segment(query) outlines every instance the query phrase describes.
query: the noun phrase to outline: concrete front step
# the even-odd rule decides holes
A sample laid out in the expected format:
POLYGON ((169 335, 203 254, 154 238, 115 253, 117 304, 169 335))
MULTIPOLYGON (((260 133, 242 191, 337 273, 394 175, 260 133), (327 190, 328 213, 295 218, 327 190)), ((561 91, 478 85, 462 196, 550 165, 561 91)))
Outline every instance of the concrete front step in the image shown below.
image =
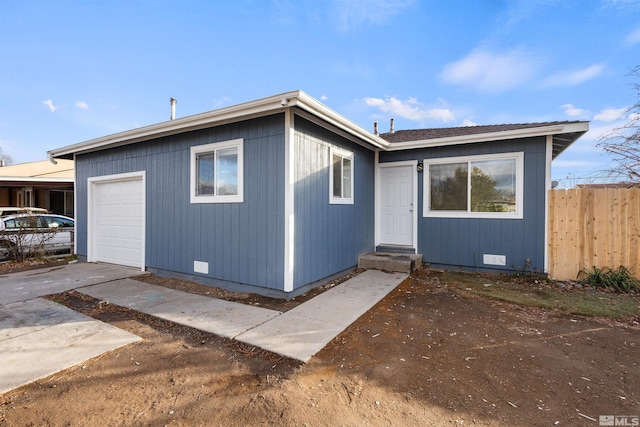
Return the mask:
POLYGON ((374 252, 359 257, 358 264, 358 268, 365 269, 373 269, 391 272, 400 272, 409 274, 416 268, 421 266, 422 262, 422 254, 402 254, 394 253, 374 252))

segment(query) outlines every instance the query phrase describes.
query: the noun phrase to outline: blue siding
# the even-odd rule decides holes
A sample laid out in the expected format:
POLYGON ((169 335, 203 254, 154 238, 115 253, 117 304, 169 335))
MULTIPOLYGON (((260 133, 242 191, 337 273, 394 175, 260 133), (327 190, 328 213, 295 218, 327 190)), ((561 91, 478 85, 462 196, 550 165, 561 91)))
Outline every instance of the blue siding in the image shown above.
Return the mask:
POLYGON ((300 287, 357 265, 358 256, 374 250, 374 153, 370 150, 354 143, 300 117, 295 117, 295 185, 294 196, 295 230, 294 288, 300 287), (330 205, 329 200, 330 146, 340 147, 354 153, 354 205, 330 205))
POLYGON ((450 146, 444 147, 380 153, 380 162, 385 162, 461 156, 468 156, 509 152, 524 152, 524 207, 522 220, 447 218, 422 217, 423 197, 423 173, 418 176, 418 252, 423 254, 423 261, 435 266, 458 267, 467 269, 510 270, 523 268, 526 258, 531 259, 532 268, 543 272, 545 255, 545 181, 546 143, 543 137, 505 141, 450 146), (483 254, 506 255, 506 267, 482 265, 483 254))
POLYGON ((280 114, 187 133, 77 156, 76 161, 78 207, 77 214, 78 255, 87 255, 87 178, 142 170, 146 171, 146 267, 193 275, 193 260, 209 262, 209 275, 205 277, 222 281, 282 290, 284 278, 284 173, 284 115, 280 114), (244 137, 244 203, 214 204, 190 204, 189 183, 190 146, 244 137))

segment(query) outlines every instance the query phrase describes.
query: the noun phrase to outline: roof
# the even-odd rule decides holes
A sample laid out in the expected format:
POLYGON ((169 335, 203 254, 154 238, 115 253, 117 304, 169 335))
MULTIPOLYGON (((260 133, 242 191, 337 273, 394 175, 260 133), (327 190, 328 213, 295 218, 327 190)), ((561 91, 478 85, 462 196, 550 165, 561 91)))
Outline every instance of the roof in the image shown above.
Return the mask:
POLYGON ((409 130, 402 130, 381 134, 380 137, 393 144, 390 150, 394 150, 432 146, 439 146, 455 144, 468 143, 529 137, 534 136, 553 135, 553 159, 589 130, 589 123, 582 121, 557 121, 550 122, 472 126, 445 128, 433 128, 409 130))
POLYGON ((588 122, 555 122, 503 125, 407 130, 403 130, 379 135, 369 132, 326 106, 304 92, 297 90, 182 118, 167 121, 114 134, 48 151, 49 158, 61 158, 72 159, 73 155, 126 145, 162 137, 216 126, 262 116, 283 112, 290 108, 294 108, 304 116, 309 114, 366 144, 373 149, 389 151, 448 145, 494 141, 536 136, 553 135, 553 159, 588 130, 588 122))
POLYGON ((40 182, 74 182, 74 162, 71 160, 62 160, 57 160, 55 164, 47 160, 32 162, 0 167, 0 181, 40 182))

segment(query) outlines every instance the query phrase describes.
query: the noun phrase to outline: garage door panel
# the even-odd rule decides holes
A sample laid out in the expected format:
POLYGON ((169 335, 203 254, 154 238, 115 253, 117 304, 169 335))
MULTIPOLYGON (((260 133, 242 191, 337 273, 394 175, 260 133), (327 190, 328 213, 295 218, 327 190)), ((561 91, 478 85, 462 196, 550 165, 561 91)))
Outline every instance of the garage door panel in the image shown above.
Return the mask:
POLYGON ((144 234, 144 185, 143 176, 136 179, 128 179, 120 181, 111 180, 103 182, 93 182, 94 198, 93 221, 92 246, 95 252, 91 258, 98 261, 138 267, 142 267, 143 262, 144 234))

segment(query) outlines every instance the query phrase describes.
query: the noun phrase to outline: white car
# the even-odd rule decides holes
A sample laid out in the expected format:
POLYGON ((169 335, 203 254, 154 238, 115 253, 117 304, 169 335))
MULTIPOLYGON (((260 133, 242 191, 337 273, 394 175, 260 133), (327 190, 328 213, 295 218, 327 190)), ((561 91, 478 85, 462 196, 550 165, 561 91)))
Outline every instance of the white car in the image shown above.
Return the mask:
POLYGON ((75 220, 65 216, 49 214, 18 214, 0 218, 0 260, 7 260, 11 258, 22 258, 29 254, 36 254, 41 255, 55 253, 72 252, 74 241, 75 220))

